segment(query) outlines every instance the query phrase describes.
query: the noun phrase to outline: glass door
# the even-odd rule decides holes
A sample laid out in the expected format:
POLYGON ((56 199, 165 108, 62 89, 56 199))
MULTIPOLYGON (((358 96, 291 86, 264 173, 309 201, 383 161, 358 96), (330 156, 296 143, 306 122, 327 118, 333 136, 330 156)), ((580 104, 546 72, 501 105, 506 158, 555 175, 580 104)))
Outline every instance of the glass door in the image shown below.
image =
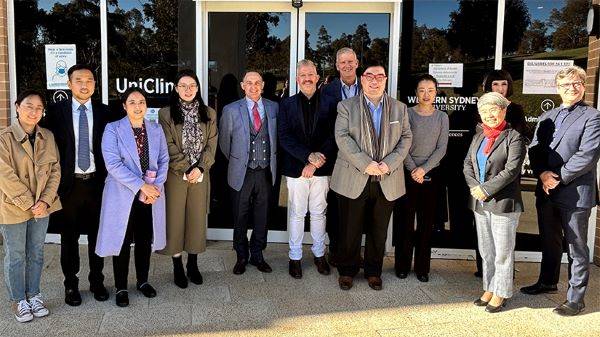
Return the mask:
MULTIPOLYGON (((335 52, 342 47, 351 47, 356 51, 361 65, 376 60, 386 65, 390 63, 390 25, 394 3, 369 4, 368 9, 356 3, 305 3, 301 9, 292 8, 290 1, 278 2, 204 2, 202 11, 204 32, 202 54, 203 94, 209 106, 216 109, 219 119, 224 106, 244 97, 239 84, 246 70, 254 70, 261 73, 265 82, 263 97, 278 102, 283 98, 296 93, 295 66, 297 61, 304 58, 313 60, 318 66, 322 80, 334 78, 337 74, 335 67, 335 52)), ((217 151, 216 163, 211 170, 211 207, 209 217, 209 239, 231 239, 232 220, 231 215, 230 193, 226 178, 227 162, 221 152, 217 151)), ((271 207, 271 219, 269 223, 269 242, 287 242, 287 190, 280 177, 277 182, 274 193, 278 196, 271 207)), ((310 235, 305 235, 305 241, 310 243, 310 235)))

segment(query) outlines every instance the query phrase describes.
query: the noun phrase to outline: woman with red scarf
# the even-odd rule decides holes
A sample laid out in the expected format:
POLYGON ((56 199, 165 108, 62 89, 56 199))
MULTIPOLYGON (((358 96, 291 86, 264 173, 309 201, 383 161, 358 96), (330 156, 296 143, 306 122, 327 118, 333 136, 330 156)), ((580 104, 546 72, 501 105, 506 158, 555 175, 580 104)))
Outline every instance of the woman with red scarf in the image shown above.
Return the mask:
POLYGON ((514 250, 517 226, 520 215, 524 209, 521 195, 519 177, 526 152, 525 137, 505 121, 506 111, 510 102, 502 95, 495 92, 483 94, 477 105, 482 122, 478 127, 464 162, 464 174, 471 193, 470 207, 474 212, 477 231, 478 247, 483 259, 483 295, 473 303, 478 306, 485 306, 486 311, 492 313, 500 311, 505 305, 507 299, 511 297, 513 292, 514 250))

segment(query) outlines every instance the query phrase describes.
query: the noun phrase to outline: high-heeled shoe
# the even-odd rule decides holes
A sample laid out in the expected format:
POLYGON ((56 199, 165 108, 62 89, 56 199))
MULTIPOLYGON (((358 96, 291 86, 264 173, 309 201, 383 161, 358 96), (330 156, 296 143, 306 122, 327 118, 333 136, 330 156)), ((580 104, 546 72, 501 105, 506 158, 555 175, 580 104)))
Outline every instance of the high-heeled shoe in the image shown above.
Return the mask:
POLYGON ((485 301, 480 298, 477 298, 473 303, 474 305, 479 307, 486 306, 488 305, 489 301, 485 301))
POLYGON ((508 299, 503 299, 499 306, 495 306, 488 304, 487 305, 485 309, 486 312, 491 313, 495 313, 499 312, 506 306, 507 300, 508 299))

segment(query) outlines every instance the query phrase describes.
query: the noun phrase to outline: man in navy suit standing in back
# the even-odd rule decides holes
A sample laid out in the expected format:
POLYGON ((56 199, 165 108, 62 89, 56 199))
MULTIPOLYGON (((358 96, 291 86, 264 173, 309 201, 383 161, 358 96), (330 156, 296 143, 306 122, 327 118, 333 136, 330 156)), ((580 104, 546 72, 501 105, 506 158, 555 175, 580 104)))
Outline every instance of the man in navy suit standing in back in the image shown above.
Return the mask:
POLYGON ((569 284, 566 301, 553 311, 562 316, 575 316, 584 309, 584 297, 589 277, 589 250, 587 244, 588 225, 591 209, 598 204, 598 197, 596 168, 600 153, 600 112, 584 102, 586 72, 580 67, 572 66, 560 70, 556 76, 556 86, 563 103, 558 108, 548 111, 540 117, 529 151, 529 157, 534 175, 538 177, 536 192, 536 204, 539 230, 542 242, 542 258, 539 279, 535 284, 521 289, 523 293, 532 295, 556 292, 560 271, 563 235, 566 239, 569 265, 569 284))
MULTIPOLYGON (((336 68, 341 76, 335 79, 321 89, 320 105, 319 114, 321 118, 328 121, 330 132, 330 137, 328 140, 333 149, 331 156, 327 159, 331 164, 335 163, 337 156, 337 145, 333 136, 335 123, 337 116, 337 106, 340 101, 357 96, 361 89, 357 75, 357 71, 359 64, 356 53, 350 48, 345 47, 338 50, 336 54, 336 68)), ((327 231, 330 243, 329 246, 329 263, 333 266, 337 266, 336 257, 336 251, 338 246, 339 236, 339 227, 337 195, 332 189, 328 192, 327 231)))

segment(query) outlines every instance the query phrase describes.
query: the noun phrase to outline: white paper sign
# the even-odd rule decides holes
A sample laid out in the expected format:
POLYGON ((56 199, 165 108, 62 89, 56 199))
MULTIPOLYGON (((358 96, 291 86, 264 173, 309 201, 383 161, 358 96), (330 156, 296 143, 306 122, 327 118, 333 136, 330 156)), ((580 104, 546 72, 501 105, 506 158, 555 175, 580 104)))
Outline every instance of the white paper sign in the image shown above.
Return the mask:
POLYGON ((523 94, 557 94, 555 82, 555 75, 562 69, 568 66, 572 66, 575 62, 572 60, 524 60, 523 77, 523 94))
POLYGON ((448 87, 461 88, 463 85, 463 63, 429 63, 429 74, 436 78, 439 87, 448 87))
POLYGON ((45 46, 46 75, 47 81, 47 89, 68 89, 67 82, 68 79, 67 72, 70 67, 76 64, 76 44, 49 44, 45 46))

